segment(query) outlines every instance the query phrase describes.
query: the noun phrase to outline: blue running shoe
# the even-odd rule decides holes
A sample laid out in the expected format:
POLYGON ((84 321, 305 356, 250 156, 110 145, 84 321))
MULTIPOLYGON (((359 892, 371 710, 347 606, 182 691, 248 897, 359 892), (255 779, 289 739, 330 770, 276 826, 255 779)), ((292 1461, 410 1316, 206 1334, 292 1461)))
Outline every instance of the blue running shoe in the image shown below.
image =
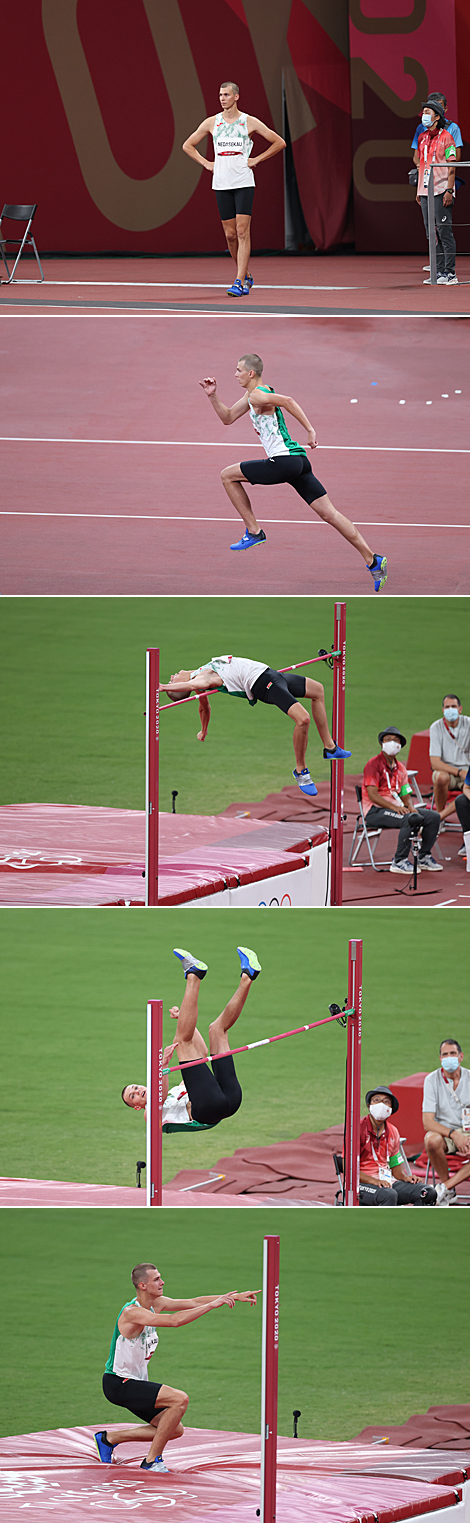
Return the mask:
POLYGON ((189 973, 193 973, 201 980, 203 979, 208 970, 208 965, 201 961, 196 960, 189 952, 183 949, 174 949, 174 953, 182 962, 184 974, 186 979, 189 973))
POLYGON ((168 1474, 170 1472, 168 1468, 165 1464, 162 1456, 158 1456, 152 1463, 145 1460, 141 1462, 140 1468, 146 1471, 151 1471, 163 1474, 164 1473, 168 1474))
POLYGON ((343 749, 339 745, 335 745, 334 749, 331 751, 324 747, 323 754, 323 758, 331 761, 349 758, 352 754, 351 751, 343 749))
POLYGON ((299 774, 295 768, 293 771, 293 775, 295 780, 298 784, 302 792, 310 796, 316 796, 318 791, 313 781, 307 768, 304 768, 299 774))
POLYGON ((379 592, 387 579, 387 558, 374 552, 374 558, 372 564, 368 568, 374 580, 374 591, 379 592))
POLYGON ((241 281, 237 278, 233 282, 232 286, 227 289, 227 295, 235 297, 242 297, 244 293, 244 288, 241 281))
POLYGON ((100 1460, 106 1464, 110 1464, 112 1460, 113 1448, 116 1447, 108 1443, 105 1430, 94 1434, 94 1439, 100 1460))
POLYGON ((256 536, 245 529, 245 533, 239 541, 230 545, 230 549, 234 551, 239 551, 247 549, 260 544, 266 541, 266 534, 262 529, 256 536))
POLYGON ((249 295, 254 283, 253 278, 250 273, 247 273, 243 286, 243 295, 249 295))
POLYGON ((261 970, 261 966, 254 951, 245 947, 238 947, 237 951, 240 958, 242 973, 247 973, 252 981, 258 977, 261 970))

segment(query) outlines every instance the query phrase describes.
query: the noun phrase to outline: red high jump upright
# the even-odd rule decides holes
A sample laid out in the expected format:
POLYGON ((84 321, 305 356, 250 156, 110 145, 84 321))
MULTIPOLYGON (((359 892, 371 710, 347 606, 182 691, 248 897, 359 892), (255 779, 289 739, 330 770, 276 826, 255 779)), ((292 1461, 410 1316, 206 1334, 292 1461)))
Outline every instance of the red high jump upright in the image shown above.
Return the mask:
MULTIPOLYGON (((332 906, 342 906, 343 838, 344 789, 344 760, 331 764, 331 878, 330 901, 332 906)), ((334 741, 344 749, 345 727, 345 668, 346 646, 346 602, 336 602, 335 607, 334 638, 333 650, 340 652, 339 656, 335 657, 333 665, 333 701, 332 734, 334 741)))
POLYGON ((361 1047, 362 1025, 362 940, 350 940, 349 945, 348 978, 348 1009, 354 1013, 348 1016, 347 1037, 346 1117, 345 1124, 344 1169, 344 1205, 349 1206, 358 1206, 359 1202, 360 1111, 361 1105, 361 1047))
POLYGON ((163 1075, 163 1002, 159 1000, 150 1000, 147 1005, 147 1070, 146 1145, 147 1150, 146 1161, 147 1206, 162 1206, 162 1135, 163 1075))
POLYGON ((261 1523, 276 1523, 276 1466, 277 1444, 278 1367, 279 1313, 279 1271, 280 1237, 269 1235, 264 1237, 263 1254, 263 1314, 262 1337, 261 1406, 261 1506, 260 1511, 261 1523))
POLYGON ((145 870, 145 906, 155 906, 158 902, 158 839, 159 817, 159 649, 151 648, 146 651, 146 847, 145 870))

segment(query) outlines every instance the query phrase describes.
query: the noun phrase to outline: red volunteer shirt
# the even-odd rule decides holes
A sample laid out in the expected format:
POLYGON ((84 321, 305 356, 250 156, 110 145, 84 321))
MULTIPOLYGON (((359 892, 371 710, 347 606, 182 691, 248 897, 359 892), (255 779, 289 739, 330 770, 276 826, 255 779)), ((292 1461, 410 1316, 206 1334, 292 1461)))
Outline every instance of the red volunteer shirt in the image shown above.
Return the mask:
MULTIPOLYGON (((393 757, 388 757, 381 751, 379 755, 370 760, 366 765, 364 771, 362 789, 362 801, 365 815, 372 806, 367 790, 368 786, 375 786, 381 795, 382 807, 387 807, 392 799, 392 793, 400 794, 400 790, 408 781, 408 775, 407 770, 403 763, 393 757)), ((397 814, 397 822, 399 818, 397 814)))
POLYGON ((387 1119, 380 1137, 378 1139, 369 1114, 360 1121, 360 1171, 378 1178, 380 1168, 390 1167, 390 1159, 395 1157, 400 1151, 400 1135, 396 1126, 387 1119))
POLYGON ((442 194, 447 188, 447 161, 456 161, 456 145, 450 133, 445 129, 440 129, 437 134, 432 134, 428 131, 423 132, 419 138, 419 148, 420 156, 418 182, 418 195, 428 196, 428 180, 431 163, 435 165, 433 178, 435 194, 442 194))

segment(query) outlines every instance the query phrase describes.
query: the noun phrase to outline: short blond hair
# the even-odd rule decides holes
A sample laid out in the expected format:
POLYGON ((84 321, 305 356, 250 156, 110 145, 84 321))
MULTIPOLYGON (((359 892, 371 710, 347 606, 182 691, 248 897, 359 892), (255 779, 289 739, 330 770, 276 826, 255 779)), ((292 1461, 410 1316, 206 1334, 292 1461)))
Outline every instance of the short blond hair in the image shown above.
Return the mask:
POLYGON ((246 365, 249 370, 253 370, 257 375, 261 375, 263 371, 263 362, 259 356, 253 353, 241 355, 240 360, 245 362, 246 365))
POLYGON ((221 83, 220 89, 229 87, 230 86, 232 87, 234 94, 239 95, 240 92, 239 87, 233 80, 228 80, 221 83))
POLYGON ((134 1286, 136 1290, 141 1282, 146 1283, 150 1271, 156 1270, 156 1265, 145 1263, 135 1267, 132 1272, 131 1277, 134 1286))

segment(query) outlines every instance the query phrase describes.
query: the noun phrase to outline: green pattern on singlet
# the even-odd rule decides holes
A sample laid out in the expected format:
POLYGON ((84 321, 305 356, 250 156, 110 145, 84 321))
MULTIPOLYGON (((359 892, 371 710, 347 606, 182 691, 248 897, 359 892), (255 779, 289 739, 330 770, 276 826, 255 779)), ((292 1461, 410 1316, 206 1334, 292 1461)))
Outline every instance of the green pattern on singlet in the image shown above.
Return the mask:
MULTIPOLYGON (((284 416, 280 407, 276 406, 274 412, 280 434, 285 445, 288 453, 293 456, 301 455, 306 457, 306 451, 304 447, 292 439, 288 431, 284 416)), ((274 388, 271 386, 258 385, 256 389, 267 393, 274 392, 274 388)))

